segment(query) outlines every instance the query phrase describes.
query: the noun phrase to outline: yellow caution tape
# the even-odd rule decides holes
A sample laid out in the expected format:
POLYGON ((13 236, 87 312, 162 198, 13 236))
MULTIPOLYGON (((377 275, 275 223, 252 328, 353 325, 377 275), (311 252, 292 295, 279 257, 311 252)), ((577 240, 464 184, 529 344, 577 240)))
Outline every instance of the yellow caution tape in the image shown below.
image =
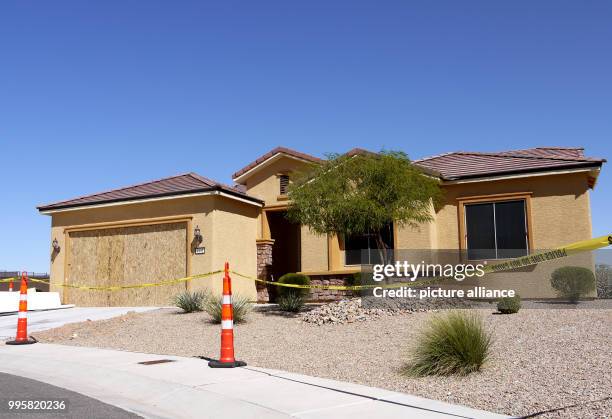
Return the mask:
MULTIPOLYGON (((4 283, 14 281, 12 282, 17 282, 17 286, 21 280, 21 277, 17 277, 15 278, 10 278, 0 279, 0 283, 4 283)), ((42 280, 38 279, 28 278, 27 281, 30 282, 41 283, 46 284, 50 284, 50 280, 42 280)))
POLYGON ((31 278, 27 278, 28 282, 33 282, 37 283, 50 284, 50 280, 43 280, 31 278))
MULTIPOLYGON (((0 279, 0 283, 4 283, 13 281, 14 282, 19 282, 21 279, 21 277, 9 277, 11 278, 6 278, 0 279)), ((27 278, 28 282, 33 282, 49 284, 51 282, 48 280, 43 280, 31 278, 27 278)))
MULTIPOLYGON (((103 291, 117 291, 127 289, 132 289, 170 285, 195 279, 199 279, 222 273, 224 270, 219 270, 210 272, 172 280, 163 281, 155 283, 136 284, 120 286, 90 286, 66 284, 53 284, 53 286, 66 287, 66 288, 86 290, 103 291)), ((31 282, 36 282, 49 284, 49 282, 35 279, 27 279, 31 282)))
POLYGON ((312 289, 319 288, 317 289, 340 290, 356 290, 370 288, 372 287, 368 285, 358 286, 351 286, 329 285, 308 285, 294 284, 274 282, 257 278, 250 276, 242 274, 236 271, 231 271, 231 273, 239 277, 246 279, 255 281, 261 283, 284 287, 292 288, 305 289, 312 289))
MULTIPOLYGON (((483 268, 486 273, 497 272, 514 269, 560 258, 573 254, 585 251, 593 250, 612 245, 612 234, 593 239, 577 242, 536 254, 517 258, 494 264, 488 265, 483 268)), ((442 278, 434 278, 409 282, 386 283, 380 284, 347 286, 337 285, 306 285, 278 283, 245 275, 235 271, 230 271, 239 277, 270 285, 292 288, 305 289, 350 290, 354 291, 379 287, 386 288, 393 288, 423 286, 429 283, 439 282, 442 278)), ((195 279, 199 279, 222 273, 223 269, 211 272, 189 276, 182 278, 154 283, 137 284, 118 286, 92 286, 65 284, 52 284, 56 286, 65 287, 74 289, 104 291, 113 291, 170 285, 195 279)), ((1 279, 2 282, 18 281, 19 277, 1 279)), ((49 284, 49 281, 34 279, 28 279, 32 282, 49 284)))
POLYGON ((488 265, 483 269, 486 272, 496 272, 515 269, 561 258, 581 252, 594 250, 612 245, 612 234, 604 236, 601 236, 593 239, 577 242, 563 246, 547 251, 535 254, 517 258, 494 264, 488 265))
POLYGON ((235 271, 230 271, 234 274, 240 277, 258 282, 282 287, 304 289, 314 289, 337 290, 350 290, 354 291, 377 288, 379 287, 384 288, 395 288, 426 285, 426 284, 440 281, 440 278, 433 278, 425 280, 419 280, 416 282, 406 282, 386 283, 367 285, 344 286, 340 285, 307 285, 283 283, 269 281, 248 276, 235 271))

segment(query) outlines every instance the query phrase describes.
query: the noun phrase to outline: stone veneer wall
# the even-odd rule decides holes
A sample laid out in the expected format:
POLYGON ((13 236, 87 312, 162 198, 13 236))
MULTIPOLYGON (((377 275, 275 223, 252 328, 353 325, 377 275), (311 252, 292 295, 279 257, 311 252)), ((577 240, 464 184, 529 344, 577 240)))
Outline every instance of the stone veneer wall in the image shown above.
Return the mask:
MULTIPOLYGON (((323 302, 334 301, 353 297, 359 293, 359 291, 343 290, 332 290, 312 288, 308 297, 308 301, 315 302, 323 302)), ((335 285, 344 286, 349 285, 349 281, 353 275, 351 274, 347 274, 343 275, 323 275, 311 276, 311 285, 335 285)))
MULTIPOLYGON (((262 279, 267 279, 268 275, 268 269, 272 264, 272 252, 273 240, 267 240, 257 242, 257 278, 262 279)), ((270 298, 270 294, 266 285, 262 283, 256 282, 257 294, 257 302, 269 302, 270 298)))

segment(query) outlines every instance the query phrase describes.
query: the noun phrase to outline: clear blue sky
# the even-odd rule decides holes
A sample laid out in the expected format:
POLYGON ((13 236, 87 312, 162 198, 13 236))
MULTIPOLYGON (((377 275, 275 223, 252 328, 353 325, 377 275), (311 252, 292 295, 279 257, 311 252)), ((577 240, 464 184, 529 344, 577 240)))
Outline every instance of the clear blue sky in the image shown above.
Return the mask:
MULTIPOLYGON (((491 151, 547 145, 585 147, 588 155, 612 158, 612 3, 607 1, 305 1, 223 2, 139 1, 4 1, 0 7, 0 269, 49 270, 50 218, 36 213, 39 204, 189 171, 227 182, 233 172, 276 145, 283 145, 317 155, 356 147, 402 149, 414 158, 455 150, 491 151)), ((595 236, 612 231, 612 165, 605 167, 591 200, 595 236)))

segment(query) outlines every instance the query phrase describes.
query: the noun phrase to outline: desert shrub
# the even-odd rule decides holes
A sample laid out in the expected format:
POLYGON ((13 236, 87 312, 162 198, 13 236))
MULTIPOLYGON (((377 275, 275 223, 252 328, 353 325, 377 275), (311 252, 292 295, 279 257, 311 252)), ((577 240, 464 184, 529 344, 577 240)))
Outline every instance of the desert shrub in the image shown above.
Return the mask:
POLYGON ((471 312, 451 311, 446 314, 433 317, 420 333, 417 338, 409 361, 404 368, 404 373, 411 376, 446 375, 465 375, 479 370, 488 358, 492 341, 491 335, 485 328, 483 320, 475 313, 471 312))
POLYGON ((592 271, 587 268, 575 266, 568 266, 556 269, 552 274, 551 279, 551 285, 557 292, 561 296, 566 298, 573 303, 577 303, 581 297, 595 290, 595 277, 592 271))
POLYGON ((193 292, 185 291, 180 293, 173 298, 173 304, 178 307, 182 309, 185 313, 198 312, 203 310, 205 300, 209 297, 207 293, 203 291, 199 291, 193 292))
POLYGON ((497 303, 497 309, 500 313, 505 314, 511 314, 516 313, 520 310, 521 306, 521 299, 519 295, 515 295, 514 297, 505 297, 500 299, 497 303))
MULTIPOLYGON (((306 275, 294 273, 287 273, 279 278, 278 282, 282 284, 310 285, 310 278, 306 275)), ((278 289, 278 298, 290 294, 298 295, 305 299, 308 294, 310 289, 295 288, 289 287, 284 287, 280 286, 278 289)))
MULTIPOLYGON (((233 318, 234 323, 241 323, 246 321, 248 315, 252 309, 252 304, 248 299, 237 295, 232 296, 233 318)), ((210 315, 213 322, 218 324, 221 323, 222 317, 223 296, 210 296, 204 300, 203 310, 210 315)))
POLYGON ((286 294, 279 296, 277 300, 280 310, 290 312, 299 312, 304 305, 304 297, 298 293, 286 293, 286 294))

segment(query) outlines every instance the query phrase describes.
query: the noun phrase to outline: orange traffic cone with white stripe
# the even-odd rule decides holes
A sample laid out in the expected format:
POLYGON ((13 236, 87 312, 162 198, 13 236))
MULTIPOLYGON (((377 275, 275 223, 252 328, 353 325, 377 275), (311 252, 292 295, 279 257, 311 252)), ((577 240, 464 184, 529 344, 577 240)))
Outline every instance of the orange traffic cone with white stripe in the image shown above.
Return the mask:
POLYGON ((221 325, 222 325, 221 336, 221 351, 219 360, 210 360, 208 364, 210 368, 230 368, 246 366, 246 362, 235 360, 234 355, 233 328, 233 313, 231 285, 231 279, 229 275, 229 263, 226 261, 224 270, 223 287, 222 316, 221 325))
POLYGON ((32 344, 37 342, 37 340, 33 338, 28 338, 27 329, 27 276, 26 272, 22 272, 22 276, 20 290, 19 308, 17 326, 17 331, 15 340, 5 342, 9 345, 17 345, 32 344))

